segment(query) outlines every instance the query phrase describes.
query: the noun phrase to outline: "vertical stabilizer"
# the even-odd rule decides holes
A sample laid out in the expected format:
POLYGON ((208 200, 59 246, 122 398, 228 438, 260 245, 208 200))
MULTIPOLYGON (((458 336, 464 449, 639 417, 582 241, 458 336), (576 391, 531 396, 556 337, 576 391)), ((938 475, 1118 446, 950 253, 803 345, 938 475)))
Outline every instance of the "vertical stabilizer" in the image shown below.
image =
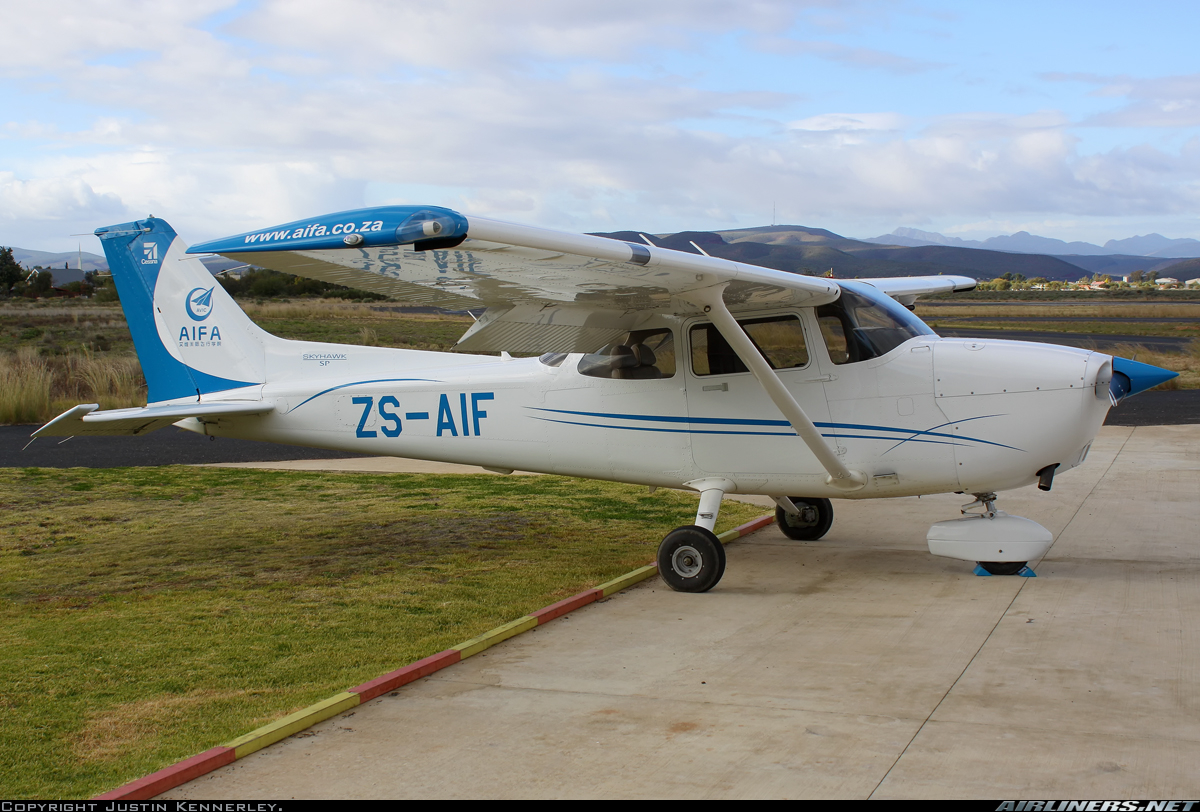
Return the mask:
POLYGON ((149 403, 206 395, 260 384, 265 381, 265 342, 269 338, 244 313, 197 258, 186 256, 186 247, 166 221, 152 218, 99 229, 95 233, 101 239, 147 383, 149 403))

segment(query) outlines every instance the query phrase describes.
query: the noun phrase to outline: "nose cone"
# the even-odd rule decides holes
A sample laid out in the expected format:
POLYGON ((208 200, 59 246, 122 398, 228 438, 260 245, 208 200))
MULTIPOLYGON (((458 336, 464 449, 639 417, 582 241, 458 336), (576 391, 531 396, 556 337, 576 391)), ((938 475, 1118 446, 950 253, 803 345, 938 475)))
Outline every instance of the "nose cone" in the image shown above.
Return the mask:
POLYGON ((1178 376, 1178 373, 1154 366, 1118 357, 1113 357, 1113 375, 1110 385, 1110 394, 1114 405, 1120 402, 1123 398, 1137 394, 1178 376))

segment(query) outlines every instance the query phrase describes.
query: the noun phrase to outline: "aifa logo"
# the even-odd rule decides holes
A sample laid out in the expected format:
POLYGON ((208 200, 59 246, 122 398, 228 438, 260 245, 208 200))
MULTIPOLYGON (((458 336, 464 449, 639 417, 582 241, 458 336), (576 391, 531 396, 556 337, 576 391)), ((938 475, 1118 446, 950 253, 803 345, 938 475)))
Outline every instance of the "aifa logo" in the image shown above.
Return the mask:
POLYGON ((200 288, 195 288, 188 293, 185 302, 185 307, 189 316, 196 321, 203 321, 209 316, 212 310, 212 295, 215 288, 204 289, 200 288))
POLYGON ((148 241, 143 243, 143 249, 144 257, 141 264, 157 264, 159 261, 158 250, 158 246, 157 242, 152 242, 148 241))

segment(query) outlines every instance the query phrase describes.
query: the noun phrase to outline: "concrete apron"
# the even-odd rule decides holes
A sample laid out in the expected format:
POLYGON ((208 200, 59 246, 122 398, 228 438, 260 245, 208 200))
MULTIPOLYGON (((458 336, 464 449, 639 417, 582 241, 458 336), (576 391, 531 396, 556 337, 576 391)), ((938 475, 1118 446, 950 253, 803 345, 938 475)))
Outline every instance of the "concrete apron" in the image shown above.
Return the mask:
POLYGON ((1030 488, 1001 495, 1000 507, 1043 523, 1057 538, 1034 578, 973 576, 970 563, 930 557, 923 537, 930 523, 958 515, 959 496, 835 503, 836 521, 827 538, 814 544, 789 541, 773 526, 731 545, 727 571, 719 587, 703 596, 674 593, 655 580, 574 613, 162 795, 166 798, 741 798, 1178 798, 1194 796, 1200 759, 1199 633, 1200 595, 1192 513, 1200 493, 1200 426, 1104 428, 1084 466, 1058 478, 1050 495, 1030 488))

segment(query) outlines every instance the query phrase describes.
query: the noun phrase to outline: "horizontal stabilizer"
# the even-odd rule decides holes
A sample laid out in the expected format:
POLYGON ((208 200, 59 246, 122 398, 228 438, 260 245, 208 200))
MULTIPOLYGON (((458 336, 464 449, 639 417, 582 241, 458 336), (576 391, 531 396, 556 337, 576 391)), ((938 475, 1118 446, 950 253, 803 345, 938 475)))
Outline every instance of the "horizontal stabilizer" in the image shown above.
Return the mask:
POLYGON ((266 413, 274 409, 273 403, 259 402, 202 402, 100 411, 98 404, 81 404, 56 417, 33 433, 32 437, 61 436, 98 436, 143 435, 190 417, 213 418, 266 413))
POLYGON ((940 275, 938 276, 887 278, 863 279, 857 281, 869 284, 894 298, 903 305, 911 307, 917 297, 923 295, 973 290, 976 286, 976 280, 969 277, 940 275))

